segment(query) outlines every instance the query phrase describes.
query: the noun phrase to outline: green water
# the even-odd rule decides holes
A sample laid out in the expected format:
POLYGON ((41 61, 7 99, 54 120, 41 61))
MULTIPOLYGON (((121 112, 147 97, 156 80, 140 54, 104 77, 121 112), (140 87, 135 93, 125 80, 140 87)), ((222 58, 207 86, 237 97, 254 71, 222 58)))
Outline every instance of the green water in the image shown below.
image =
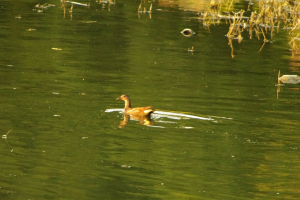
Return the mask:
MULTIPOLYGON (((181 1, 167 2, 153 2, 151 20, 148 13, 137 13, 140 1, 118 1, 109 7, 90 0, 90 7, 75 5, 71 16, 68 3, 65 15, 60 1, 39 2, 22 0, 17 3, 5 0, 0 3, 0 53, 1 131, 3 136, 12 130, 0 143, 1 162, 0 167, 0 200, 27 199, 176 199, 298 199, 299 193, 299 108, 300 99, 299 85, 287 85, 280 90, 277 100, 276 86, 278 70, 283 74, 300 74, 299 63, 288 50, 289 34, 282 29, 274 35, 274 43, 265 45, 261 52, 262 40, 250 39, 247 31, 243 32, 244 40, 240 43, 233 41, 235 58, 231 58, 231 49, 225 36, 229 27, 224 21, 207 29, 199 22, 197 13, 184 9, 181 1), (125 93, 131 97, 133 106, 152 106, 157 110, 184 114, 213 119, 181 118, 154 115, 153 126, 144 126, 131 119, 123 129, 118 128, 123 118, 122 113, 104 111, 123 108, 124 103, 115 99, 125 93), (38 14, 36 6, 38 4, 50 3, 55 5, 38 14), (191 37, 185 37, 179 33, 185 28, 190 28, 197 33, 191 37), (187 51, 193 46, 193 54, 187 51)), ((238 3, 236 9, 247 9, 247 3, 238 3)), ((146 2, 147 10, 151 3, 146 2)))

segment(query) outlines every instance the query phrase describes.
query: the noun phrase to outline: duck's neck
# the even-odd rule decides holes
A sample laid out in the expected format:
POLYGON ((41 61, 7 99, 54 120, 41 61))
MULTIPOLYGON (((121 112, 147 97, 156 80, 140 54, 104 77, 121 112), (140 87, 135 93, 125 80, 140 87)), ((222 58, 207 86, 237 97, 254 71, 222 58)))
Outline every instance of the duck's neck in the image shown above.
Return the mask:
POLYGON ((126 99, 125 102, 125 108, 123 109, 127 109, 131 108, 131 103, 129 99, 126 99))

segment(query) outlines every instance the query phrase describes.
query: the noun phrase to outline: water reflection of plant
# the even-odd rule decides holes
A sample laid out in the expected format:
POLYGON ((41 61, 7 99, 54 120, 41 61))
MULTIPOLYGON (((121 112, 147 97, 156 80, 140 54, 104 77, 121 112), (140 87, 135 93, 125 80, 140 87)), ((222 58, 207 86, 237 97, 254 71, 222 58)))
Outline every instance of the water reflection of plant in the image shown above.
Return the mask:
MULTIPOLYGON (((141 13, 146 14, 146 13, 149 14, 149 18, 151 19, 152 8, 152 4, 150 5, 149 10, 150 11, 147 11, 145 6, 143 4, 143 2, 141 2, 138 8, 138 18, 140 18, 140 15, 141 13), (143 7, 145 9, 142 9, 142 5, 143 7)), ((144 3, 145 5, 145 1, 144 3)))
MULTIPOLYGON (((233 4, 234 0, 229 0, 223 8, 224 11, 221 11, 222 5, 215 3, 215 1, 211 1, 210 5, 205 12, 200 13, 199 21, 202 21, 204 27, 208 30, 211 24, 215 25, 219 25, 220 20, 225 20, 225 22, 230 24, 228 33, 225 35, 228 39, 228 44, 231 49, 231 57, 234 58, 232 41, 237 40, 240 44, 243 39, 241 32, 248 31, 250 39, 254 38, 261 39, 261 36, 263 36, 263 43, 261 47, 258 52, 260 52, 263 48, 266 43, 272 43, 273 39, 274 31, 279 31, 280 23, 283 23, 283 29, 288 30, 292 40, 288 43, 292 46, 292 51, 298 51, 298 47, 296 41, 300 40, 297 35, 293 36, 294 31, 299 28, 300 20, 300 4, 296 2, 292 1, 287 1, 279 2, 274 0, 266 1, 258 1, 259 11, 252 12, 248 18, 244 16, 245 11, 241 10, 238 12, 233 12, 233 4)), ((253 4, 250 0, 248 7, 248 11, 250 11, 253 4)))

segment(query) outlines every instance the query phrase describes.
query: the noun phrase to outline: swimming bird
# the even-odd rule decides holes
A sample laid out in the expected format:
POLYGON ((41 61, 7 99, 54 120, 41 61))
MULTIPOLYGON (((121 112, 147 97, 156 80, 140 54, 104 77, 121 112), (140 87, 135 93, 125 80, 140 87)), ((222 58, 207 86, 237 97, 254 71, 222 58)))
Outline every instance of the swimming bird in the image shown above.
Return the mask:
POLYGON ((152 107, 149 106, 147 107, 138 107, 132 108, 131 106, 131 102, 129 96, 125 94, 124 94, 115 100, 121 100, 125 101, 124 114, 131 115, 149 116, 151 116, 149 115, 155 111, 152 107))
POLYGON ((182 30, 180 33, 185 36, 188 37, 189 37, 195 34, 195 31, 194 33, 192 29, 185 28, 187 29, 182 30))

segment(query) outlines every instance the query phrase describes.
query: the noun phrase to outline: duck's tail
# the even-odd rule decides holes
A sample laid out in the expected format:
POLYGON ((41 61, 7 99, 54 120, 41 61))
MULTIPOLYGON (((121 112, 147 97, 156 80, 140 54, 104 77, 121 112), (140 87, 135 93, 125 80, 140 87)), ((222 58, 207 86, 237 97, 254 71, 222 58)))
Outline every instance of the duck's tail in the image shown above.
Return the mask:
POLYGON ((144 113, 147 115, 153 113, 155 110, 153 108, 149 107, 148 108, 144 110, 144 113))

